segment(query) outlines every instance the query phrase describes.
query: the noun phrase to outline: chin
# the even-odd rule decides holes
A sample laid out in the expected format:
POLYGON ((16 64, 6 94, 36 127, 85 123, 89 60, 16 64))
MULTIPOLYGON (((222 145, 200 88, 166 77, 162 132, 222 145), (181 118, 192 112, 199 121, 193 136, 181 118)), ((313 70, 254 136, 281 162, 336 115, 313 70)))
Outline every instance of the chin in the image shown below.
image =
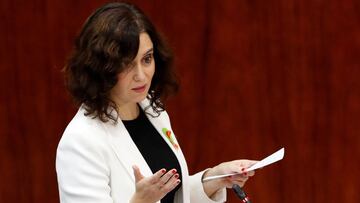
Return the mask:
POLYGON ((146 98, 147 94, 143 94, 145 95, 142 95, 138 97, 135 99, 137 103, 142 101, 146 98))

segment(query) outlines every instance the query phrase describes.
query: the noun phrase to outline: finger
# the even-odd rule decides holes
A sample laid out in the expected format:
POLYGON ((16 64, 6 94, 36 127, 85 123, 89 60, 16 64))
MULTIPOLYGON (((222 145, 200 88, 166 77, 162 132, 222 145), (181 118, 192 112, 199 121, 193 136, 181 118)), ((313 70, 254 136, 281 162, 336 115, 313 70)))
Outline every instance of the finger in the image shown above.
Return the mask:
POLYGON ((244 172, 247 167, 247 160, 237 160, 230 162, 226 162, 229 164, 226 164, 227 171, 231 171, 231 173, 240 173, 244 172))
POLYGON ((227 162, 230 163, 225 166, 226 167, 225 171, 228 173, 242 173, 243 170, 244 172, 245 168, 246 167, 241 166, 239 162, 238 164, 237 161, 233 161, 235 162, 227 162))
POLYGON ((248 167, 249 167, 257 163, 258 162, 260 161, 257 160, 246 160, 249 162, 247 163, 248 167))
POLYGON ((135 178, 135 181, 136 183, 143 179, 144 177, 141 173, 139 168, 137 167, 139 166, 134 165, 132 166, 135 178))
POLYGON ((247 174, 247 176, 254 176, 255 175, 255 171, 253 169, 252 171, 248 171, 247 174))
POLYGON ((256 173, 255 172, 254 170, 251 171, 247 171, 247 170, 243 168, 241 174, 242 175, 248 177, 248 176, 252 176, 256 173))
POLYGON ((246 169, 250 167, 259 161, 253 160, 239 160, 240 163, 238 163, 241 168, 241 171, 244 175, 249 176, 253 176, 255 172, 254 171, 254 170, 250 171, 246 171, 248 170, 246 169))
POLYGON ((164 169, 161 169, 155 173, 155 174, 150 177, 150 181, 153 183, 155 183, 159 182, 160 178, 165 174, 166 170, 167 169, 162 168, 164 169))
POLYGON ((235 184, 241 186, 239 187, 243 187, 245 184, 245 182, 239 181, 234 181, 233 180, 232 185, 235 184))
POLYGON ((159 184, 163 185, 167 183, 176 173, 177 172, 176 169, 173 169, 169 171, 160 178, 159 184))
POLYGON ((165 192, 167 193, 173 190, 181 181, 181 180, 177 178, 179 178, 179 174, 177 173, 171 177, 167 182, 166 185, 165 183, 161 189, 165 192))
POLYGON ((234 181, 245 182, 250 178, 247 177, 241 177, 243 178, 239 178, 234 181))
POLYGON ((250 178, 248 176, 236 175, 237 176, 232 176, 228 179, 233 182, 236 181, 245 182, 250 178))
POLYGON ((237 160, 235 161, 239 166, 244 168, 248 168, 257 163, 259 161, 255 160, 241 159, 242 160, 237 160))

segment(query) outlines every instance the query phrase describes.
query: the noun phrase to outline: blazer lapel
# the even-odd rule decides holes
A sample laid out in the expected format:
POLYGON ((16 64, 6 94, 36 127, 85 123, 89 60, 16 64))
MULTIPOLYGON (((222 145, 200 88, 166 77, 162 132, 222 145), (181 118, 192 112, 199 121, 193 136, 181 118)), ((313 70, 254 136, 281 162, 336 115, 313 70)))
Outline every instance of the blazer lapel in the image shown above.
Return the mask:
POLYGON ((169 146, 177 157, 178 157, 178 153, 180 149, 174 134, 173 133, 171 129, 170 123, 166 122, 166 121, 164 117, 164 112, 163 112, 157 117, 153 117, 150 115, 157 115, 157 113, 153 111, 151 107, 149 109, 148 107, 149 103, 148 100, 145 100, 139 103, 143 110, 144 110, 147 117, 152 124, 165 141, 169 146))
POLYGON ((136 145, 133 141, 121 120, 122 119, 118 119, 118 123, 114 124, 110 122, 104 124, 109 134, 109 142, 115 152, 117 157, 130 176, 135 182, 132 166, 136 164, 139 168, 141 173, 146 177, 150 176, 153 174, 151 170, 144 159, 141 153, 138 149, 136 145))

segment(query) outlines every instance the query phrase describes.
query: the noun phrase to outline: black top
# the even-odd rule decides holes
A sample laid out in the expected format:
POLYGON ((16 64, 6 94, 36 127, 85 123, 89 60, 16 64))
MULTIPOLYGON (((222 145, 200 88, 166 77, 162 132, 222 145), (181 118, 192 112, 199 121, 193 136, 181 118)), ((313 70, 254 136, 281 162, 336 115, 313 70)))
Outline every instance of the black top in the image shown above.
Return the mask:
MULTIPOLYGON (((132 139, 141 153, 147 163, 152 171, 154 173, 164 168, 168 171, 175 168, 179 174, 179 178, 181 179, 181 169, 178 161, 175 155, 169 146, 156 129, 151 123, 146 116, 144 112, 140 109, 140 114, 136 119, 132 120, 123 120, 123 122, 132 139)), ((162 199, 161 198, 161 203, 173 203, 175 194, 177 190, 181 187, 181 182, 175 189, 170 192, 162 199)))

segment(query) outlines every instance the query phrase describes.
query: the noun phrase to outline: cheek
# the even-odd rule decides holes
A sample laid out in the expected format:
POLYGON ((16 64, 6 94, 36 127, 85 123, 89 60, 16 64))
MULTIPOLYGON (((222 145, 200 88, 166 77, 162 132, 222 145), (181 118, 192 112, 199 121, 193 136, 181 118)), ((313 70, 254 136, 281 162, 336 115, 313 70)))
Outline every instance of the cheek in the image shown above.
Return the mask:
POLYGON ((128 77, 127 77, 123 75, 119 74, 117 79, 118 79, 116 84, 113 88, 114 92, 116 92, 116 94, 122 94, 126 91, 126 87, 127 88, 129 83, 128 81, 128 77))
POLYGON ((154 76, 155 72, 155 62, 151 68, 150 67, 148 74, 150 79, 151 78, 154 76))

